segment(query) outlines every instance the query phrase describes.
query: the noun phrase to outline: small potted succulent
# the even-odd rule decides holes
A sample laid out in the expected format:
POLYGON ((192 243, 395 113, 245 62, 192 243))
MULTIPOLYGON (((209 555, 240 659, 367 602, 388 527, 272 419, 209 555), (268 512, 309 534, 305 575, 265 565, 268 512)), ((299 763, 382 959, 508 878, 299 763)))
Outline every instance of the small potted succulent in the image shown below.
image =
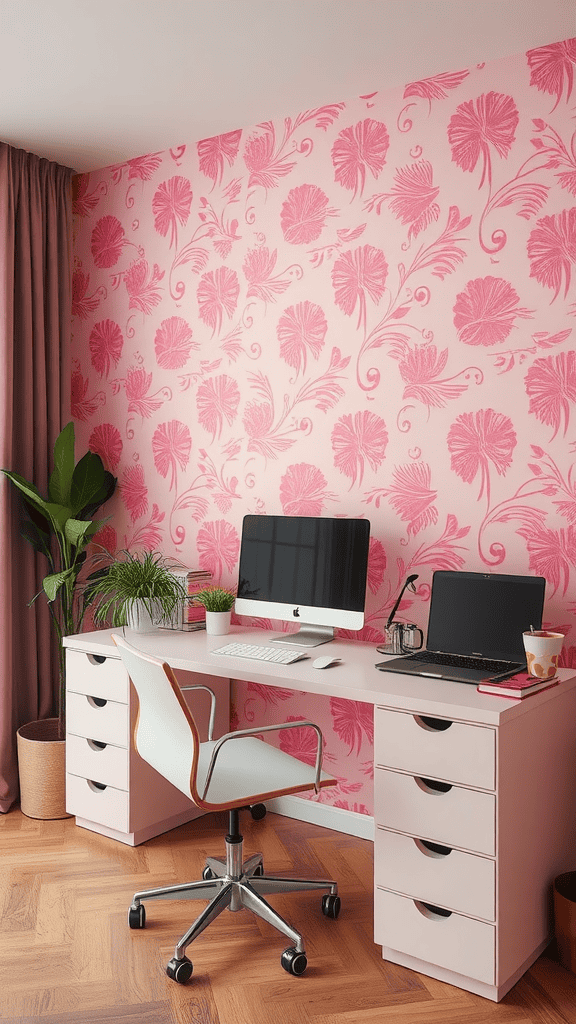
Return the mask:
POLYGON ((230 628, 231 611, 235 601, 235 591, 219 586, 208 586, 198 591, 194 596, 194 603, 204 606, 206 613, 206 630, 209 635, 224 635, 228 633, 230 628))
POLYGON ((109 625, 116 627, 125 625, 137 632, 151 632, 161 624, 170 622, 187 596, 186 585, 171 571, 179 566, 163 556, 160 552, 148 551, 138 553, 122 550, 112 557, 106 552, 94 557, 110 563, 94 571, 88 578, 89 599, 94 603, 93 619, 96 626, 109 625))

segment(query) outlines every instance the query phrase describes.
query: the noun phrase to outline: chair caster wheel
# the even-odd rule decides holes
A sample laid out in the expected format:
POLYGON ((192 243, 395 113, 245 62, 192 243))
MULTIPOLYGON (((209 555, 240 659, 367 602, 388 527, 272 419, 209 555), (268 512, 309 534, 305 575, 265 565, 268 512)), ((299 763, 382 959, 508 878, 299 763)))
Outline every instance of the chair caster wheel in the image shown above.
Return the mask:
POLYGON ((202 872, 202 876, 203 880, 210 880, 215 878, 216 876, 210 867, 206 866, 202 872))
POLYGON ((173 980, 181 984, 186 983, 192 975, 193 971, 193 964, 186 956, 179 960, 173 957, 169 962, 166 968, 167 975, 173 980))
POLYGON ((337 919, 341 909, 341 900, 339 896, 334 894, 327 894, 322 897, 322 912, 327 918, 337 919))
POLYGON ((252 818, 257 821, 262 819, 266 816, 267 810, 265 804, 261 803, 259 803, 250 806, 250 810, 252 818))
POLYGON ((128 921, 130 929, 140 929, 145 927, 146 916, 144 904, 140 904, 136 907, 130 907, 129 910, 128 921))
POLYGON ((287 972, 296 976, 302 975, 306 969, 307 965, 307 959, 305 953, 299 952, 293 947, 289 947, 282 953, 281 960, 281 965, 287 972))

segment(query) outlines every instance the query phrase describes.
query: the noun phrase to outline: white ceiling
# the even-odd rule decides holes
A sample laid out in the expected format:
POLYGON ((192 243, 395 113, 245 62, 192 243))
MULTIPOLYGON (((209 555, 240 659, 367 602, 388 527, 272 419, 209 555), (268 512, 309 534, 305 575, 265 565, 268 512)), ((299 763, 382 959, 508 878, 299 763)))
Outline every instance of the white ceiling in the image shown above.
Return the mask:
POLYGON ((430 75, 513 54, 576 35, 576 0, 0 0, 0 140, 82 171, 89 170, 317 106, 378 90, 385 90, 430 75))

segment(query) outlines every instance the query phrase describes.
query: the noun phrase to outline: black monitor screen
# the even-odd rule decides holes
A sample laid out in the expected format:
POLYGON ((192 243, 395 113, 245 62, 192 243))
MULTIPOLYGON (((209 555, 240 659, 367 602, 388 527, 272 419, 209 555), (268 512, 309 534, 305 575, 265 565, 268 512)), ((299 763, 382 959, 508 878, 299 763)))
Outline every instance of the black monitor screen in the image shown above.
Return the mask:
POLYGON ((291 605, 300 605, 362 612, 364 610, 370 525, 368 520, 272 516, 245 516, 243 526, 239 571, 238 598, 291 605))

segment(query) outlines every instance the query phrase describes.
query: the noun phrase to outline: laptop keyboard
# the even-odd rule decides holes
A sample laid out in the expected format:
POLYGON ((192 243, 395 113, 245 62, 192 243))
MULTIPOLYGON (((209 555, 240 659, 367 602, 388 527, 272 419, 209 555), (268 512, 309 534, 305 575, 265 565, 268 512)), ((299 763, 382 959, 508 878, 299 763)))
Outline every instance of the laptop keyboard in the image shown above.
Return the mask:
POLYGON ((453 655, 428 651, 421 651, 409 657, 415 661, 453 667, 467 668, 485 671, 488 674, 497 674, 505 672, 512 668, 517 663, 506 661, 499 661, 470 656, 453 655))

